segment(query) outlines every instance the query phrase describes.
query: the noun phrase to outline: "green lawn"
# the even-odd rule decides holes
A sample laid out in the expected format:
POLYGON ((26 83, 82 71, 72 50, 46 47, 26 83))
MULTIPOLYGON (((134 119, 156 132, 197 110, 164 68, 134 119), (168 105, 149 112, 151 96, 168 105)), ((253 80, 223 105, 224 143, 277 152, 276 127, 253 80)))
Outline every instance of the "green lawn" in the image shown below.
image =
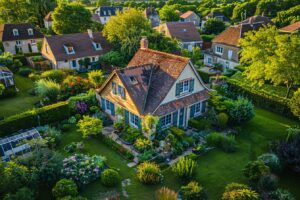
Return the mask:
MULTIPOLYGON (((214 150, 199 158, 198 163, 198 167, 196 179, 206 188, 210 199, 215 200, 220 199, 222 193, 226 184, 233 182, 247 183, 241 171, 248 161, 256 159, 256 157, 267 151, 269 143, 273 140, 281 139, 285 137, 285 129, 290 126, 296 123, 296 122, 272 113, 260 109, 256 109, 256 115, 254 119, 242 127, 242 134, 237 138, 239 145, 239 151, 231 154, 222 152, 218 150, 214 150)), ((146 186, 138 182, 135 178, 135 169, 127 167, 127 161, 100 141, 95 139, 84 139, 85 149, 85 153, 102 155, 106 157, 109 165, 119 169, 122 179, 129 178, 132 180, 132 184, 126 188, 130 198, 127 199, 153 200, 155 190, 165 185, 177 191, 182 184, 169 169, 164 172, 164 183, 153 186, 146 186)), ((290 173, 286 173, 280 176, 280 186, 289 190, 295 195, 297 199, 300 199, 300 192, 297 186, 300 186, 300 177, 290 173)), ((91 199, 98 199, 100 192, 112 190, 104 187, 99 180, 85 187, 81 194, 91 199)), ((73 141, 82 141, 80 133, 74 128, 67 133, 63 133, 62 143, 59 148, 63 152, 63 147, 73 141)), ((121 187, 115 188, 119 192, 121 187)))
POLYGON ((33 86, 33 82, 28 78, 23 77, 19 75, 14 75, 14 78, 16 86, 19 90, 19 91, 16 96, 8 98, 0 99, 0 116, 8 117, 9 116, 34 108, 34 103, 36 103, 40 98, 37 96, 33 96, 27 93, 33 86))

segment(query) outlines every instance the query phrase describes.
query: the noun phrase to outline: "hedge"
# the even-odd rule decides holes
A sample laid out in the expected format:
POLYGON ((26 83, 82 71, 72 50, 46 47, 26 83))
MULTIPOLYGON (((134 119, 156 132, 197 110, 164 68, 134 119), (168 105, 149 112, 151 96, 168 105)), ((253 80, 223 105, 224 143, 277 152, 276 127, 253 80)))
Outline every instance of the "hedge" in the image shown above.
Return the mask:
POLYGON ((204 83, 209 83, 211 75, 212 76, 214 76, 214 74, 205 72, 201 70, 197 70, 199 75, 202 79, 204 83))
POLYGON ((282 115, 291 118, 295 118, 293 114, 291 112, 289 106, 290 99, 274 94, 272 94, 262 90, 258 90, 254 87, 244 82, 238 81, 234 79, 227 79, 228 89, 230 92, 236 95, 240 95, 248 98, 249 99, 257 106, 268 110, 282 115))
POLYGON ((22 129, 25 129, 41 125, 43 125, 63 120, 69 118, 70 114, 70 110, 69 107, 68 102, 64 101, 65 102, 61 102, 54 104, 31 110, 27 111, 8 117, 1 121, 0 122, 0 136, 5 136, 22 129))
POLYGON ((25 56, 22 54, 18 54, 13 56, 13 60, 20 60, 18 61, 22 62, 23 65, 28 65, 28 63, 25 56))

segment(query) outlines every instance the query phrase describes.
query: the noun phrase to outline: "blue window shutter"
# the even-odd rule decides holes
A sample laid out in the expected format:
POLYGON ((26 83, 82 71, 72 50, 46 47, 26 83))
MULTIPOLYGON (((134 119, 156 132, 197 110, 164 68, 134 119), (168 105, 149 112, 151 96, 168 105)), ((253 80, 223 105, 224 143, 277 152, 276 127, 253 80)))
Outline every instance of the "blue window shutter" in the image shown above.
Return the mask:
POLYGON ((176 111, 172 114, 173 120, 173 125, 176 126, 177 126, 178 116, 178 111, 176 111))
POLYGON ((204 101, 202 102, 201 113, 204 113, 206 109, 206 101, 204 101))
POLYGON ((125 112, 125 123, 127 123, 128 125, 129 121, 129 113, 126 109, 125 112))
POLYGON ((176 94, 174 95, 179 96, 180 94, 180 83, 177 83, 176 86, 176 94))
POLYGON ((115 94, 116 94, 116 83, 114 82, 112 82, 112 93, 115 94))
POLYGON ((101 97, 101 106, 104 111, 105 109, 105 99, 101 97))
POLYGON ((195 105, 192 105, 190 108, 190 118, 193 118, 194 117, 195 109, 195 105))
POLYGON ((111 115, 114 116, 115 116, 115 107, 114 103, 110 102, 111 106, 111 115))
POLYGON ((141 130, 142 130, 141 122, 141 118, 139 116, 138 119, 138 129, 141 130))
POLYGON ((194 90, 194 79, 191 79, 189 85, 189 92, 193 92, 194 90))

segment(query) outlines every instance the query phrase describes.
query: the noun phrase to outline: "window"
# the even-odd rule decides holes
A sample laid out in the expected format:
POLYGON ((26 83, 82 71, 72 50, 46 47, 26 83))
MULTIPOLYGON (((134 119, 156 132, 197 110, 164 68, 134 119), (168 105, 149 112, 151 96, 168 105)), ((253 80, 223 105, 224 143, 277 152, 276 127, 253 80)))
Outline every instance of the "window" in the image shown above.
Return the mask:
POLYGON ((65 50, 67 54, 75 54, 75 52, 73 46, 68 45, 64 45, 65 50))
POLYGON ((228 59, 232 59, 233 51, 232 50, 228 50, 228 59))
POLYGON ((113 94, 117 94, 116 83, 114 82, 112 82, 112 92, 113 94))
POLYGON ((15 36, 19 36, 19 34, 18 29, 13 29, 13 35, 15 36))
POLYGON ((19 46, 21 45, 21 41, 16 41, 16 45, 19 46))
POLYGON ((108 100, 105 100, 105 106, 106 112, 107 110, 110 114, 114 115, 114 104, 108 100))
POLYGON ((223 48, 219 46, 216 46, 216 53, 219 54, 223 54, 223 48))
POLYGON ((122 99, 125 99, 125 93, 124 88, 120 85, 118 85, 118 91, 119 97, 120 95, 122 99))
POLYGON ((197 116, 201 114, 201 102, 197 103, 195 105, 195 111, 194 116, 197 116))
POLYGON ((187 79, 189 80, 184 80, 178 83, 177 82, 176 89, 176 96, 178 96, 182 94, 189 93, 187 92, 192 92, 194 89, 194 79, 187 79))
POLYGON ((29 28, 31 29, 28 29, 28 35, 33 35, 33 29, 29 28))
POLYGON ((93 41, 94 48, 97 50, 101 50, 101 46, 100 43, 94 43, 93 41))
POLYGON ((210 57, 207 58, 207 63, 210 64, 212 64, 212 58, 210 57))
POLYGON ((92 62, 95 62, 95 57, 92 57, 92 62))
POLYGON ((106 11, 103 11, 103 15, 106 15, 106 11))
POLYGON ((139 126, 139 117, 134 114, 130 113, 129 112, 130 116, 129 115, 130 119, 130 123, 131 125, 136 127, 137 129, 139 126))
POLYGON ((164 116, 161 118, 161 125, 164 129, 165 128, 171 125, 172 121, 172 116, 173 115, 169 114, 164 116))
POLYGON ((36 41, 35 40, 31 40, 31 44, 35 45, 36 43, 36 41))
POLYGON ((134 84, 138 83, 137 82, 136 78, 134 76, 130 76, 129 78, 131 83, 134 84))

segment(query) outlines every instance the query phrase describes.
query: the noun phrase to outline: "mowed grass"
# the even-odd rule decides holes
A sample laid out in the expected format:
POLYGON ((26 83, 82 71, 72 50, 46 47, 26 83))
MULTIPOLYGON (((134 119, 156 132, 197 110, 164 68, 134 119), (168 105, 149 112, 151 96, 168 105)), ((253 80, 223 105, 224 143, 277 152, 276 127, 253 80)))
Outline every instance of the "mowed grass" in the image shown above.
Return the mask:
POLYGON ((32 89, 34 84, 30 79, 16 74, 17 75, 14 75, 15 84, 19 91, 16 96, 7 98, 0 99, 0 116, 6 117, 28 110, 34 108, 34 104, 41 98, 37 96, 33 96, 28 93, 30 89, 32 89))
MULTIPOLYGON (((297 122, 288 119, 264 110, 256 109, 256 115, 251 121, 242 127, 242 132, 237 138, 239 149, 236 153, 225 153, 219 150, 214 150, 204 155, 198 159, 197 174, 194 178, 198 181, 206 188, 210 200, 216 200, 220 199, 226 185, 231 182, 248 183, 241 171, 249 161, 254 160, 260 155, 268 151, 270 142, 285 138, 286 134, 285 130, 289 127, 297 123, 297 122)), ((144 185, 138 182, 135 177, 136 169, 127 167, 128 161, 123 158, 117 153, 106 145, 101 140, 95 139, 83 139, 75 126, 71 130, 63 134, 62 142, 59 148, 67 157, 68 153, 64 152, 63 147, 73 141, 77 142, 84 141, 85 149, 83 153, 103 155, 107 158, 107 162, 109 166, 119 169, 122 180, 130 177, 132 184, 126 187, 126 191, 128 192, 129 198, 125 198, 121 196, 121 199, 140 200, 153 200, 156 190, 163 186, 166 186, 176 191, 179 191, 181 185, 185 184, 180 180, 168 169, 164 171, 164 179, 163 183, 156 185, 144 185)), ((292 192, 296 197, 296 199, 300 199, 300 192, 298 188, 300 184, 300 176, 290 172, 284 172, 280 177, 280 186, 292 192)), ((81 195, 88 197, 90 199, 99 199, 101 192, 116 190, 121 193, 121 186, 114 188, 107 188, 102 185, 100 179, 86 186, 81 192, 81 195)))

